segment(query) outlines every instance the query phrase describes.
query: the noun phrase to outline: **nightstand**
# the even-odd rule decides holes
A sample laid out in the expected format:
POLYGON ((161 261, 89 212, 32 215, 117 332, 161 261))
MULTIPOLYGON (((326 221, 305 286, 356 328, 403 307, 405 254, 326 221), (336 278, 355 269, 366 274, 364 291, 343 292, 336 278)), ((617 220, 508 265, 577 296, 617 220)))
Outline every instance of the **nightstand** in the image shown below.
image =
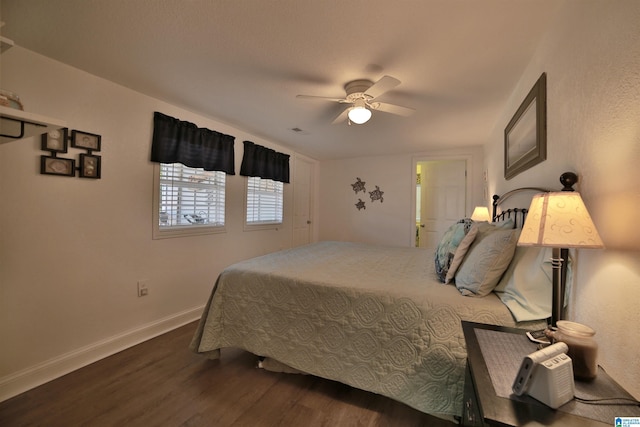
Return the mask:
MULTIPOLYGON (((591 405, 579 402, 575 399, 555 410, 528 396, 515 396, 506 391, 506 378, 515 378, 519 366, 523 357, 537 349, 536 344, 529 342, 526 337, 525 330, 463 321, 462 325, 467 349, 467 363, 464 396, 462 426, 490 426, 555 425, 567 427, 604 426, 613 426, 615 417, 640 417, 640 410, 638 406, 591 405)), ((600 368, 596 379, 588 383, 576 381, 576 395, 591 398, 632 397, 600 368)))

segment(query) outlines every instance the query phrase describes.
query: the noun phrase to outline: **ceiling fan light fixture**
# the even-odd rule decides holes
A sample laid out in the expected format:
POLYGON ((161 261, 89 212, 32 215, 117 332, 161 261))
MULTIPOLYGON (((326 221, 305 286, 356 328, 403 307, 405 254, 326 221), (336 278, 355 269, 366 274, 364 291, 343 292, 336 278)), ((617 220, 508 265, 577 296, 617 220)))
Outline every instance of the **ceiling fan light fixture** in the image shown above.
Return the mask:
POLYGON ((368 109, 366 107, 364 100, 357 100, 354 107, 349 110, 348 115, 350 121, 356 124, 363 124, 367 122, 371 118, 372 112, 368 109))

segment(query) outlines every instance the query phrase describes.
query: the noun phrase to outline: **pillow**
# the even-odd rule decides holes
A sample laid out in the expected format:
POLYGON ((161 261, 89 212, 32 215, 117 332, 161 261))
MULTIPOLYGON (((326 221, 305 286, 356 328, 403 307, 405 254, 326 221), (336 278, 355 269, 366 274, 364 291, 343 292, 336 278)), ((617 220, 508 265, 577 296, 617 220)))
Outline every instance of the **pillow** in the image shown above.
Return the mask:
POLYGON ((469 231, 464 237, 458 246, 452 259, 448 270, 446 274, 445 283, 451 283, 454 279, 455 274, 459 268, 469 248, 475 239, 478 232, 478 225, 473 225, 469 231))
POLYGON ((476 238, 469 249, 464 261, 455 276, 455 284, 462 294, 468 296, 484 296, 490 293, 495 287, 512 260, 519 235, 519 230, 498 228, 489 224, 478 224, 479 229, 476 238))
POLYGON ((497 228, 506 229, 514 229, 515 225, 513 219, 509 218, 508 220, 498 222, 488 223, 484 222, 483 224, 488 224, 493 226, 497 228))
POLYGON ((440 281, 445 282, 447 273, 456 250, 462 240, 471 228, 473 222, 470 218, 465 218, 452 225, 444 234, 436 249, 435 256, 435 271, 440 281))
MULTIPOLYGON (((551 261, 552 249, 536 247, 517 247, 511 264, 494 290, 496 294, 509 309, 517 322, 545 319, 551 316, 552 296, 552 279, 553 275, 551 261)), ((572 278, 571 257, 567 263, 567 274, 565 294, 565 303, 569 301, 572 278)))
POLYGON ((451 283, 469 248, 476 236, 479 228, 494 230, 500 228, 509 229, 513 229, 515 223, 511 218, 506 221, 495 223, 490 223, 486 221, 478 222, 465 218, 450 227, 443 237, 436 251, 436 273, 439 279, 444 283, 451 283), (461 230, 465 233, 463 238, 458 242, 461 230), (459 224, 464 224, 463 229, 459 224))

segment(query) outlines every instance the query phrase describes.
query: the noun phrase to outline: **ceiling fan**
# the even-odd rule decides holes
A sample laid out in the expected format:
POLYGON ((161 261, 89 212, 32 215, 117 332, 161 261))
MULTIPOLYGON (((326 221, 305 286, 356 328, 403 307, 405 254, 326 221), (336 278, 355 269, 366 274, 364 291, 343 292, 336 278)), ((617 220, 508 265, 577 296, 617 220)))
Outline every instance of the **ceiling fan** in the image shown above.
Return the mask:
POLYGON ((325 100, 345 104, 350 104, 332 123, 338 123, 348 118, 350 123, 362 124, 367 122, 370 118, 373 111, 377 111, 404 116, 410 116, 415 110, 411 108, 376 101, 376 98, 397 86, 401 83, 398 79, 386 75, 374 83, 369 80, 364 79, 351 81, 345 84, 346 98, 336 98, 308 95, 297 95, 297 98, 325 100))

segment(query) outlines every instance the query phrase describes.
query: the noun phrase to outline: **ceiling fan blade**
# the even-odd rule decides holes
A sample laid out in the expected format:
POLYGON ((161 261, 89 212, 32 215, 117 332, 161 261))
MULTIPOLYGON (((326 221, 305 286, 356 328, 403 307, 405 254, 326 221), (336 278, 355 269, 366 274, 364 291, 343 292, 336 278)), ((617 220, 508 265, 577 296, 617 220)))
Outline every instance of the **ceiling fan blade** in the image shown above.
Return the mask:
POLYGON ((377 103, 371 103, 371 106, 374 110, 402 116, 409 116, 415 112, 415 110, 411 108, 385 103, 375 102, 377 103))
POLYGON ((311 99, 328 101, 337 102, 344 102, 347 101, 343 98, 336 98, 319 96, 307 95, 297 95, 296 98, 305 99, 311 99))
POLYGON ((402 83, 397 79, 387 75, 385 75, 365 91, 364 94, 371 97, 371 98, 375 98, 392 89, 402 83))
POLYGON ((332 124, 336 124, 341 122, 347 119, 349 110, 352 108, 350 107, 348 107, 343 110, 340 115, 339 115, 333 120, 332 124))

